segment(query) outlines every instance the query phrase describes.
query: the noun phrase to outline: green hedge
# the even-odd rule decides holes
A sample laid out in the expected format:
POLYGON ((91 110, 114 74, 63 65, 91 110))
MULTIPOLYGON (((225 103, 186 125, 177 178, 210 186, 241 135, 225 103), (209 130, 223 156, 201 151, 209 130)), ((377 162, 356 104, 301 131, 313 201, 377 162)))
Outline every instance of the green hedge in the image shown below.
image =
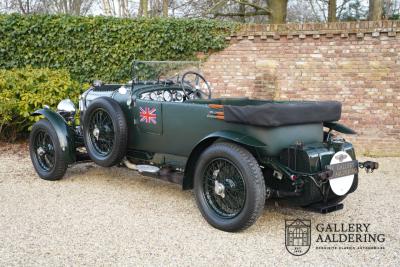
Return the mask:
POLYGON ((15 140, 19 133, 25 132, 31 124, 40 118, 30 116, 31 113, 45 104, 55 108, 59 101, 65 98, 70 98, 76 101, 81 91, 81 84, 73 80, 66 70, 34 69, 28 66, 27 68, 6 70, 0 69, 0 138, 10 141, 15 140))
POLYGON ((72 78, 82 82, 89 82, 95 79, 101 79, 106 82, 128 80, 130 71, 130 65, 133 60, 183 60, 194 59, 196 52, 204 52, 222 49, 225 45, 225 36, 234 30, 236 24, 212 20, 190 19, 123 19, 108 17, 82 17, 59 15, 34 15, 24 16, 13 14, 11 15, 0 15, 0 68, 21 68, 29 65, 38 68, 62 68, 69 71, 72 78))

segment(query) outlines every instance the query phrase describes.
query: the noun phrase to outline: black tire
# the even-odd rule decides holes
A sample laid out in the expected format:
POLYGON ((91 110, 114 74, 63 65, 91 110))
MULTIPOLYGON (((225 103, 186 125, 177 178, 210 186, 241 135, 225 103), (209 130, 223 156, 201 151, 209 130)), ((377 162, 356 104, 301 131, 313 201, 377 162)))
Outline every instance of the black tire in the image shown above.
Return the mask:
POLYGON ((202 153, 197 163, 194 176, 194 187, 196 202, 203 216, 209 224, 216 228, 224 231, 233 232, 243 230, 251 226, 258 218, 261 214, 264 208, 266 192, 264 178, 257 161, 249 151, 239 145, 232 143, 221 142, 213 144, 202 153), (229 201, 228 196, 239 203, 237 209, 224 208, 229 206, 229 201), (214 165, 219 167, 219 161, 227 165, 221 168, 212 172, 214 180, 205 177, 209 177, 214 165), (224 185, 224 197, 217 193, 217 186, 216 179, 219 185, 224 185), (224 175, 220 174, 224 168, 229 168, 229 175, 225 175, 225 179, 223 179, 224 175), (215 184, 214 191, 210 188, 213 180, 215 184), (237 193, 232 197, 235 194, 228 194, 230 189, 237 193), (228 205, 223 205, 224 201, 228 202, 228 205), (233 210, 234 212, 226 212, 226 210, 233 210), (242 184, 242 189, 239 188, 240 184, 242 184), (227 176, 236 178, 226 178, 227 176), (218 202, 222 202, 221 206, 218 202))
POLYGON ((31 131, 29 139, 29 147, 31 160, 36 171, 41 178, 45 180, 50 180, 52 181, 61 179, 64 175, 68 166, 63 156, 58 137, 56 131, 48 120, 42 119, 34 124, 31 131))
POLYGON ((104 167, 110 167, 119 163, 126 154, 128 133, 126 120, 123 112, 118 102, 111 98, 107 97, 100 97, 93 101, 85 112, 83 120, 83 133, 84 141, 88 154, 93 161, 97 164, 104 167), (105 117, 106 124, 103 120, 104 125, 100 125, 97 134, 97 140, 92 128, 92 126, 97 127, 96 122, 96 116, 100 116, 100 114, 105 117))

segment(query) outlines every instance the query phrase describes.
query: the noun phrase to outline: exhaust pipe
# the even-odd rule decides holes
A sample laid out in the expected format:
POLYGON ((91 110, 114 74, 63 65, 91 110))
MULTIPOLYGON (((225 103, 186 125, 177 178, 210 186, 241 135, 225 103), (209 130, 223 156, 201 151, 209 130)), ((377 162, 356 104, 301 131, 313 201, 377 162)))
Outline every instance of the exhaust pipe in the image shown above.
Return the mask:
POLYGON ((130 169, 134 170, 138 170, 137 165, 132 163, 126 158, 124 158, 123 161, 122 161, 125 166, 130 169))

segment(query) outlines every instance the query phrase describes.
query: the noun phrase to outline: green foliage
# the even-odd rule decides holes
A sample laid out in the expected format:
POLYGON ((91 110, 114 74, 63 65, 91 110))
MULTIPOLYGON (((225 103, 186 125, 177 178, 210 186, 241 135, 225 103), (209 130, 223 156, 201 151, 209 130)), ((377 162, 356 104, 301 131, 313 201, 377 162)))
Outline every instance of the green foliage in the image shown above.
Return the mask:
POLYGON ((107 82, 129 80, 131 63, 134 59, 141 60, 190 60, 195 58, 196 52, 206 52, 210 50, 220 50, 226 45, 225 38, 236 26, 235 24, 213 20, 195 19, 123 19, 108 17, 82 17, 59 15, 34 15, 24 16, 14 14, 10 15, 0 15, 0 68, 19 68, 29 65, 36 68, 62 68, 68 70, 73 78, 81 82, 89 82, 95 79, 100 79, 107 82))
POLYGON ((65 98, 70 98, 76 101, 81 91, 81 85, 77 82, 71 79, 67 70, 51 70, 47 68, 41 69, 35 69, 28 67, 26 68, 5 70, 0 68, 0 138, 12 141, 16 138, 18 133, 26 131, 31 124, 40 118, 30 116, 31 113, 37 109, 42 108, 44 104, 48 105, 55 108, 59 101, 65 98))
POLYGON ((81 17, 61 15, 35 15, 23 16, 15 14, 9 15, 2 14, 0 20, 0 137, 9 140, 15 139, 18 133, 24 132, 38 118, 29 116, 31 112, 45 104, 54 107, 63 98, 77 98, 80 92, 80 84, 98 79, 108 82, 120 82, 130 79, 132 60, 194 60, 196 52, 205 52, 222 49, 225 45, 225 36, 235 29, 236 24, 218 21, 195 19, 121 19, 109 17, 81 17))
POLYGON ((395 14, 390 17, 389 16, 389 20, 400 20, 400 14, 395 14))

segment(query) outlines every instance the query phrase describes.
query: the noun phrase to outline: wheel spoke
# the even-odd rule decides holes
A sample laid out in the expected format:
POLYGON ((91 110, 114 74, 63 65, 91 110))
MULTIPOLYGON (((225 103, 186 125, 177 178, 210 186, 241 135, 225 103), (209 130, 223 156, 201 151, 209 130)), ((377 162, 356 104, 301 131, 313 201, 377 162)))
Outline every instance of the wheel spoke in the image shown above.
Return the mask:
POLYGON ((55 155, 54 146, 50 136, 45 130, 39 130, 36 134, 34 138, 33 145, 34 143, 34 152, 36 156, 36 159, 40 167, 45 171, 52 171, 50 170, 54 167, 55 161, 55 155))
POLYGON ((246 195, 244 179, 237 167, 229 160, 222 158, 218 158, 209 163, 204 172, 203 178, 205 198, 209 206, 219 215, 223 217, 233 217, 239 214, 244 206, 246 195), (215 178, 215 171, 219 171, 218 172, 215 178))
POLYGON ((91 117, 89 124, 89 134, 91 142, 96 152, 103 156, 107 156, 112 150, 114 143, 114 139, 115 135, 112 121, 110 116, 107 112, 102 109, 97 109, 99 110, 95 110, 91 117), (94 131, 98 131, 98 134, 95 135, 94 131))

